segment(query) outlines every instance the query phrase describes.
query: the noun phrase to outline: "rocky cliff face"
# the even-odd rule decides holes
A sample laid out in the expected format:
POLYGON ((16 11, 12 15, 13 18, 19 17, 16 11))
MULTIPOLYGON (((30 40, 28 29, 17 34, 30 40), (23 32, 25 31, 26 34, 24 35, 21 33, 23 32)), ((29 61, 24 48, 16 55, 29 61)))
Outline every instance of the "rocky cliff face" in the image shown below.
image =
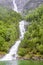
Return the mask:
POLYGON ((31 0, 27 2, 23 8, 23 10, 33 9, 37 7, 41 4, 43 4, 43 0, 31 0))
POLYGON ((12 9, 13 7, 13 0, 0 0, 0 6, 3 6, 7 8, 12 9))
POLYGON ((36 8, 37 7, 41 4, 43 4, 43 0, 16 0, 16 3, 18 7, 18 10, 21 11, 32 9, 36 8))
MULTIPOLYGON (((11 9, 12 8, 14 7, 13 2, 13 0, 0 0, 0 6, 3 6, 11 9)), ((23 8, 27 1, 30 1, 28 0, 15 0, 16 3, 18 8, 18 11, 22 11, 23 8)))
MULTIPOLYGON (((43 3, 43 0, 15 0, 16 3, 18 8, 18 11, 29 10, 27 9, 32 9, 38 6, 40 6, 38 5, 43 3)), ((13 0, 0 0, 0 6, 3 6, 8 8, 13 9, 14 5, 13 4, 13 0)))
POLYGON ((29 3, 29 0, 15 0, 18 8, 18 11, 22 11, 23 9, 23 8, 28 1, 29 3))

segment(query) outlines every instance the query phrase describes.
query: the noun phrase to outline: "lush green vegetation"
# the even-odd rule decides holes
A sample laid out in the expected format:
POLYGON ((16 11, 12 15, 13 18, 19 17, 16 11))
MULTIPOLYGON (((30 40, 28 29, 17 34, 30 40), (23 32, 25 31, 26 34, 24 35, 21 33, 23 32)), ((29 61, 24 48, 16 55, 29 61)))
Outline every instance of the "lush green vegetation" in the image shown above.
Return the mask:
POLYGON ((28 60, 30 61, 26 60, 16 60, 12 61, 8 62, 10 61, 3 61, 1 62, 0 60, 0 65, 17 65, 15 64, 20 65, 43 65, 43 61, 36 61, 28 60))
POLYGON ((37 57, 38 56, 43 57, 43 5, 41 5, 41 6, 37 8, 29 14, 27 15, 26 15, 25 19, 30 22, 31 22, 29 26, 28 25, 28 29, 25 34, 24 38, 21 42, 21 45, 20 43, 18 54, 23 57, 30 58, 28 57, 32 58, 33 56, 37 57))
POLYGON ((4 53, 8 52, 9 49, 15 42, 19 37, 19 27, 18 24, 19 26, 19 22, 21 19, 21 15, 20 14, 13 11, 14 10, 9 10, 3 7, 0 7, 0 54, 6 54, 4 53))

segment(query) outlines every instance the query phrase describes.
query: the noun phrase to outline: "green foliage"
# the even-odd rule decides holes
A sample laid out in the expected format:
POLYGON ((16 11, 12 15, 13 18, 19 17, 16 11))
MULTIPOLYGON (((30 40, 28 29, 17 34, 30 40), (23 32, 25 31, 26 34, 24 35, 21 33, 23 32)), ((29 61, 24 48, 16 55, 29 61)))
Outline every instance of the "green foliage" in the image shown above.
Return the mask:
MULTIPOLYGON (((43 5, 37 8, 33 11, 31 11, 33 12, 27 15, 26 16, 25 18, 26 20, 32 22, 30 23, 32 24, 28 25, 28 29, 25 34, 24 38, 21 43, 20 46, 21 50, 22 48, 27 49, 28 47, 28 51, 29 52, 25 53, 29 55, 29 53, 34 54, 40 53, 38 54, 42 55, 43 53, 43 5)), ((25 50, 20 51, 20 49, 19 48, 19 52, 22 53, 18 55, 21 55, 23 53, 21 52, 25 50)), ((26 54, 22 55, 25 56, 25 55, 26 54)))
POLYGON ((4 53, 8 52, 9 49, 15 42, 19 37, 19 25, 18 27, 19 23, 19 22, 22 18, 20 14, 15 12, 16 11, 10 10, 5 9, 7 8, 1 7, 0 8, 0 52, 6 52, 4 53))
POLYGON ((38 45, 37 48, 40 53, 43 54, 43 45, 41 44, 42 45, 38 45))
POLYGON ((38 19, 42 17, 41 16, 43 17, 42 13, 43 15, 43 5, 41 5, 41 6, 32 11, 30 14, 26 15, 25 20, 26 18, 26 20, 31 22, 32 21, 38 21, 39 23, 40 19, 38 19))
POLYGON ((24 56, 27 52, 27 50, 23 48, 18 49, 20 50, 18 53, 19 55, 24 56))

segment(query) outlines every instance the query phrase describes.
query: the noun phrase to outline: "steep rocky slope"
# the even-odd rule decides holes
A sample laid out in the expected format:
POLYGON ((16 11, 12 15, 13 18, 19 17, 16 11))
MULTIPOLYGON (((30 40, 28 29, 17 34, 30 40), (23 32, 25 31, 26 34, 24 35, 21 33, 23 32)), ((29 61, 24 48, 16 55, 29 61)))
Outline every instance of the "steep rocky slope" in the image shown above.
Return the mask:
MULTIPOLYGON (((0 6, 3 6, 8 8, 13 9, 14 5, 13 4, 13 0, 0 0, 0 6)), ((23 8, 27 1, 30 1, 28 0, 15 0, 16 3, 18 8, 18 11, 22 11, 23 8)))
POLYGON ((23 9, 23 8, 28 1, 29 3, 29 0, 16 0, 17 8, 18 6, 18 11, 22 11, 23 9))
POLYGON ((31 1, 28 0, 28 1, 23 8, 23 10, 33 9, 37 7, 41 4, 43 4, 43 0, 29 0, 31 1))
MULTIPOLYGON (((43 0, 15 0, 16 4, 17 4, 18 10, 19 11, 27 10, 32 8, 32 9, 38 6, 38 5, 43 3, 43 0)), ((0 6, 3 6, 8 8, 13 9, 14 5, 13 4, 13 0, 0 0, 0 6)))
POLYGON ((9 9, 12 9, 13 7, 13 0, 0 0, 0 6, 3 6, 9 9))

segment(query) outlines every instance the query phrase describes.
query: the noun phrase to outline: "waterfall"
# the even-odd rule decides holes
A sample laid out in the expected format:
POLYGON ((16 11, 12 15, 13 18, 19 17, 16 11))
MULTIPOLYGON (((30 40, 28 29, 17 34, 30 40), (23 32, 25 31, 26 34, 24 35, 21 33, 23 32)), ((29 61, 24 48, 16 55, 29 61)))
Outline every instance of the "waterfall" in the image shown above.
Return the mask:
MULTIPOLYGON (((19 23, 20 35, 19 40, 16 41, 14 45, 13 45, 9 51, 9 53, 5 55, 1 60, 0 58, 0 61, 2 61, 6 60, 4 61, 8 60, 12 60, 17 58, 17 55, 18 47, 20 43, 24 36, 25 30, 24 23, 25 21, 24 20, 20 22, 19 23)), ((15 11, 18 12, 17 7, 15 1, 16 0, 13 0, 14 8, 15 11)))

